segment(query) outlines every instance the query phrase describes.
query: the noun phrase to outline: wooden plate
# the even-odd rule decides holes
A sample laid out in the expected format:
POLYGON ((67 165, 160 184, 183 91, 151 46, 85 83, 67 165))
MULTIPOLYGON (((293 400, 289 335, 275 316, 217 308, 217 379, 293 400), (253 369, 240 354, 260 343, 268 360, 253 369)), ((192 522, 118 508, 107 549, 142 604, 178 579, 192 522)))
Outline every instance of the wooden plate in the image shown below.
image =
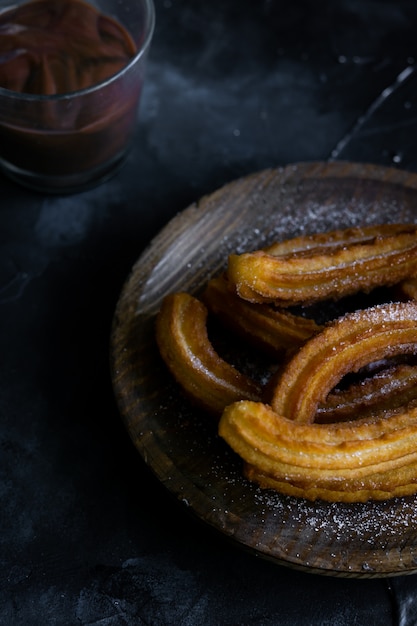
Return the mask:
POLYGON ((242 478, 240 461, 216 434, 216 423, 189 405, 161 362, 154 338, 154 318, 164 294, 180 290, 196 293, 211 275, 224 267, 229 253, 261 247, 276 239, 288 238, 299 234, 371 223, 417 221, 417 174, 369 165, 338 163, 310 163, 257 173, 231 183, 186 209, 169 222, 139 258, 123 289, 115 313, 111 344, 112 379, 119 408, 135 447, 161 482, 201 519, 256 553, 282 564, 324 574, 358 577, 372 577, 410 573, 417 570, 417 496, 380 503, 357 504, 313 503, 261 490, 242 478))

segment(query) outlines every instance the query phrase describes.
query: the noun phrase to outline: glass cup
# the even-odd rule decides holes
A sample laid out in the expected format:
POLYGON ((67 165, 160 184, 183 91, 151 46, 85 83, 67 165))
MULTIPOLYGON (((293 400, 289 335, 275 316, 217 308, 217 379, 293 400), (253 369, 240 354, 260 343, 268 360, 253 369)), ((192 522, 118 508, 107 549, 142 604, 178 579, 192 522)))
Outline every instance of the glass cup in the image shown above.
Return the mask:
MULTIPOLYGON (((137 115, 143 82, 147 54, 153 34, 155 18, 153 0, 96 0, 94 6, 99 12, 112 18, 125 28, 135 43, 136 51, 124 67, 110 77, 88 87, 66 93, 51 95, 34 95, 0 87, 0 167, 6 175, 23 185, 43 192, 54 193, 73 193, 95 185, 109 177, 123 161, 129 147, 137 121, 137 115)), ((12 3, 7 0, 0 0, 0 11, 8 10, 12 3)), ((13 2, 14 7, 21 5, 28 0, 13 2)))

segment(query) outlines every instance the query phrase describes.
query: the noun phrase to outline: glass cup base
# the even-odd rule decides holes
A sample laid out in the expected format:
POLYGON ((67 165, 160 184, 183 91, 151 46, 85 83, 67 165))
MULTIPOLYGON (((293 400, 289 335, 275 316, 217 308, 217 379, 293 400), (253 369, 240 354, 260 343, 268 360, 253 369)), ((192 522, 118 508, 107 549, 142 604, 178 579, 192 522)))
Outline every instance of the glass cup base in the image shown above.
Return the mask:
POLYGON ((38 192, 50 194, 63 195, 78 193, 92 188, 115 176, 125 162, 128 151, 126 150, 114 157, 109 161, 95 168, 79 173, 67 175, 45 175, 21 169, 10 163, 0 158, 0 171, 11 180, 25 187, 38 192))

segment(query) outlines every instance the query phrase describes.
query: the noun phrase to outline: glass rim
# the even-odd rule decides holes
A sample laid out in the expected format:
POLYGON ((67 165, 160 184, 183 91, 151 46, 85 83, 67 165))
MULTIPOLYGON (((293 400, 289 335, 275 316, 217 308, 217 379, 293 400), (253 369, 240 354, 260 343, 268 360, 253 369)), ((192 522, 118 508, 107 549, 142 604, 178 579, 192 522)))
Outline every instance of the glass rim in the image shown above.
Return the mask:
POLYGON ((16 100, 30 102, 37 102, 60 101, 69 100, 76 97, 93 93, 111 84, 117 80, 122 76, 144 56, 151 43, 155 27, 155 8, 153 0, 142 0, 143 4, 146 8, 146 17, 143 40, 136 53, 121 70, 105 79, 91 86, 69 92, 49 95, 37 94, 32 94, 13 91, 0 86, 0 98, 6 98, 10 100, 16 100))

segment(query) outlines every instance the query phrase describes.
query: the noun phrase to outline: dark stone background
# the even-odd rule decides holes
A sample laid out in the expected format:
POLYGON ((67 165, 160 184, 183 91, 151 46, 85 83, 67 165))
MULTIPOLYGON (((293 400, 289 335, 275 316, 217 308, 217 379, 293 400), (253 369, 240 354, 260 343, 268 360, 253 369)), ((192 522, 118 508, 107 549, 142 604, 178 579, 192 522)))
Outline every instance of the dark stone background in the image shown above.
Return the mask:
POLYGON ((0 625, 182 625, 333 626, 417 624, 417 582, 414 576, 389 580, 344 580, 296 572, 256 558, 229 543, 194 518, 159 485, 140 459, 123 428, 113 397, 108 366, 108 340, 113 312, 122 284, 135 260, 159 229, 177 212, 223 184, 253 171, 300 161, 339 159, 372 162, 417 171, 417 4, 411 0, 210 0, 156 0, 157 22, 134 146, 122 171, 98 188, 71 196, 47 196, 22 189, 0 177, 0 511, 0 625))

